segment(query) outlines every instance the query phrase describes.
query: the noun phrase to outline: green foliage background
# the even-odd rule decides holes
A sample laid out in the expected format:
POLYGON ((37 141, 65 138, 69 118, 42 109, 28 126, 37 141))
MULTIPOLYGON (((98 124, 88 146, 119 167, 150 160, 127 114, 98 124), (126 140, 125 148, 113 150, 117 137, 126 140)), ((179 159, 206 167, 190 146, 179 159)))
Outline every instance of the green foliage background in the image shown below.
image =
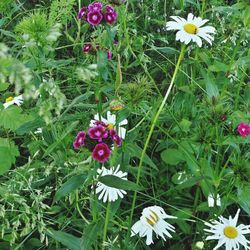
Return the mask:
MULTIPOLYGON (((235 129, 240 122, 250 123, 249 46, 250 1, 148 0, 128 0, 126 4, 115 6, 119 16, 116 24, 91 30, 87 23, 78 21, 76 17, 80 7, 88 5, 90 1, 59 0, 29 1, 0 0, 0 102, 4 103, 7 97, 23 93, 25 100, 23 106, 0 107, 0 250, 19 249, 100 249, 105 215, 105 204, 96 201, 91 193, 93 166, 86 151, 75 152, 71 145, 78 131, 86 129, 94 114, 100 111, 104 114, 109 109, 111 101, 119 99, 126 107, 117 113, 118 119, 128 118, 127 137, 114 163, 121 164, 122 171, 128 171, 130 182, 135 182, 138 164, 151 122, 169 85, 180 50, 180 43, 175 41, 174 32, 166 32, 165 25, 171 15, 186 17, 189 12, 208 18, 216 30, 215 40, 212 46, 206 44, 200 49, 193 45, 188 46, 171 95, 160 117, 150 142, 143 165, 142 177, 138 187, 133 183, 114 184, 128 189, 127 197, 112 204, 108 230, 107 249, 151 249, 138 237, 134 237, 125 242, 133 193, 131 190, 139 190, 133 221, 137 221, 143 208, 155 204, 162 206, 168 213, 178 217, 174 222, 177 233, 165 242, 156 239, 152 249, 195 249, 195 242, 205 240, 204 223, 218 214, 233 215, 239 206, 242 210, 241 222, 249 225, 250 207, 250 149, 250 137, 240 137, 235 129), (90 42, 112 51, 112 61, 107 61, 105 50, 95 55, 82 54, 83 43, 90 42), (208 192, 219 193, 222 199, 222 207, 209 208, 207 204, 208 192), (38 128, 42 128, 42 134, 34 133, 38 128)), ((212 249, 214 242, 206 242, 205 249, 212 249)))

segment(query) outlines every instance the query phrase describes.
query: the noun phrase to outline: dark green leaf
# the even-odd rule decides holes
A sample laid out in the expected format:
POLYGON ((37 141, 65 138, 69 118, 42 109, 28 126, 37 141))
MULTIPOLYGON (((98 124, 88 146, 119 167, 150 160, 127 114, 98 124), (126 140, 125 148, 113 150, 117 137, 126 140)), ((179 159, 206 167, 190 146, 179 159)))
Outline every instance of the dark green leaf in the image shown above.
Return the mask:
POLYGON ((13 142, 8 139, 2 138, 0 138, 0 174, 3 174, 10 169, 11 165, 15 163, 17 155, 18 157, 19 155, 18 147, 13 143, 13 142))
POLYGON ((55 195, 54 200, 57 201, 64 197, 74 190, 78 188, 82 185, 83 185, 87 177, 87 175, 83 174, 75 176, 72 177, 61 186, 58 190, 55 195))
POLYGON ((99 181, 108 186, 111 187, 119 189, 128 190, 132 190, 136 191, 141 190, 143 189, 140 187, 135 183, 130 181, 124 180, 116 176, 112 175, 106 175, 99 178, 99 181))
POLYGON ((47 230, 47 234, 51 237, 57 241, 58 241, 71 250, 81 250, 81 239, 70 234, 60 231, 56 231, 52 229, 48 229, 50 230, 47 230))
MULTIPOLYGON (((140 159, 142 152, 142 150, 138 145, 134 144, 128 144, 126 145, 126 149, 131 155, 131 157, 138 157, 136 158, 140 159)), ((158 170, 157 166, 154 163, 150 158, 150 157, 147 156, 149 155, 145 155, 144 158, 143 162, 146 164, 147 164, 153 168, 153 169, 158 170)))
POLYGON ((174 48, 170 47, 158 47, 154 46, 153 45, 152 50, 156 50, 161 52, 165 54, 177 54, 180 52, 174 48))
POLYGON ((91 247, 94 242, 96 242, 97 238, 102 230, 103 228, 103 221, 97 221, 99 222, 94 222, 88 225, 85 230, 84 233, 84 235, 81 244, 81 249, 88 250, 88 249, 92 249, 91 247))
POLYGON ((176 165, 182 161, 186 159, 184 157, 183 155, 179 150, 175 149, 167 149, 161 153, 161 157, 164 162, 171 165, 176 165))
POLYGON ((5 109, 1 110, 0 111, 0 126, 1 126, 7 129, 14 131, 19 127, 28 121, 30 118, 28 115, 24 114, 22 114, 22 109, 19 107, 16 106, 12 106, 5 109))
POLYGON ((29 121, 23 124, 19 127, 17 128, 16 133, 20 135, 22 135, 26 133, 30 133, 29 132, 34 130, 40 127, 42 127, 46 124, 45 123, 42 118, 38 117, 36 119, 29 121))

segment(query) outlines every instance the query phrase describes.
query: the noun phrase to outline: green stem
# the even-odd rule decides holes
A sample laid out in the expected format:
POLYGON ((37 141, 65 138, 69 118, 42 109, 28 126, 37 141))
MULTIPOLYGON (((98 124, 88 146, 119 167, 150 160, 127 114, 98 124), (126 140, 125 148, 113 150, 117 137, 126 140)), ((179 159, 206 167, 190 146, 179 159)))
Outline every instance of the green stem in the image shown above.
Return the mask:
MULTIPOLYGON (((81 40, 80 39, 81 31, 81 19, 79 19, 77 23, 78 29, 76 40, 77 41, 81 40)), ((81 0, 78 0, 78 7, 80 13, 81 7, 81 0)))
POLYGON ((88 224, 89 224, 89 222, 84 216, 81 211, 79 207, 79 198, 78 191, 77 189, 75 193, 76 197, 76 207, 78 212, 84 221, 88 224))
POLYGON ((112 203, 108 202, 107 208, 106 211, 106 215, 104 228, 103 237, 102 250, 105 250, 105 245, 107 233, 107 229, 109 220, 110 204, 112 203))
POLYGON ((201 19, 203 17, 205 10, 206 4, 206 0, 203 0, 202 3, 202 7, 201 12, 200 16, 201 14, 201 19))
MULTIPOLYGON (((185 46, 183 45, 182 44, 181 50, 175 69, 169 86, 167 91, 155 116, 151 125, 149 133, 146 141, 141 155, 139 164, 138 169, 136 184, 139 184, 142 167, 142 165, 146 152, 148 145, 155 127, 155 126, 160 114, 162 111, 169 95, 173 86, 176 76, 180 66, 181 61, 184 55, 185 50, 185 46)), ((128 239, 130 232, 135 205, 136 201, 137 193, 135 190, 133 198, 131 211, 129 221, 128 231, 128 235, 126 241, 126 243, 128 243, 128 239)))
POLYGON ((193 213, 195 216, 197 207, 199 201, 200 193, 200 187, 201 186, 197 185, 195 196, 194 204, 193 209, 193 213))

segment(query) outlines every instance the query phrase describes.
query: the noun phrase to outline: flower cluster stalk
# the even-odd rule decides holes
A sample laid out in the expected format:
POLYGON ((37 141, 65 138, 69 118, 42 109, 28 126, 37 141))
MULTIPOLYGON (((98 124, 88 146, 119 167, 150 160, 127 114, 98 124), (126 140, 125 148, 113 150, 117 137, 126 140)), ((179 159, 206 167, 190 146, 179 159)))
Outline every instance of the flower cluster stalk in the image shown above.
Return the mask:
POLYGON ((106 215, 104 228, 103 237, 102 250, 105 250, 105 245, 107 233, 107 229, 109 220, 110 206, 110 204, 112 203, 108 202, 106 211, 106 215))

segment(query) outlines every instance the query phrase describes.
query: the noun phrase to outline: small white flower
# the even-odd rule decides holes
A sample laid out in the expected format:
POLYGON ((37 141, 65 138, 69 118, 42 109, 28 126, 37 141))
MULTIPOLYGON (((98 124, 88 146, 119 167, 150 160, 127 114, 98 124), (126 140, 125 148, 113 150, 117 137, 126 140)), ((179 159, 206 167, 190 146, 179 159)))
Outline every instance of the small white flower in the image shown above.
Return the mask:
POLYGON ((209 193, 208 196, 208 207, 214 207, 215 205, 217 206, 221 206, 221 199, 219 194, 217 194, 217 198, 215 198, 215 195, 211 193, 209 193))
POLYGON ((128 121, 127 119, 122 120, 119 124, 116 124, 116 115, 111 113, 109 110, 107 113, 107 119, 101 116, 100 118, 98 114, 97 113, 94 117, 94 120, 91 120, 90 123, 90 127, 91 127, 95 126, 95 122, 100 120, 101 121, 107 125, 109 129, 115 128, 117 125, 118 135, 118 136, 124 139, 126 135, 126 129, 123 127, 121 126, 127 125, 128 121))
POLYGON ((172 237, 168 231, 175 232, 174 228, 175 227, 168 223, 163 219, 172 218, 176 218, 176 217, 168 215, 165 213, 164 209, 158 206, 151 206, 144 209, 143 208, 142 215, 139 221, 138 221, 132 226, 131 231, 131 237, 139 233, 139 236, 142 237, 146 236, 146 244, 149 245, 153 243, 153 238, 152 240, 153 232, 155 232, 157 237, 160 236, 164 241, 166 240, 164 235, 168 236, 169 238, 173 238, 172 237))
POLYGON ((42 128, 37 128, 37 130, 33 133, 36 134, 42 134, 43 130, 42 132, 42 128))
POLYGON ((5 109, 14 104, 18 105, 19 106, 23 103, 23 99, 22 95, 19 95, 19 96, 12 98, 14 97, 9 97, 6 99, 4 104, 3 105, 5 109))
MULTIPOLYGON (((126 191, 124 190, 111 187, 108 186, 98 181, 96 191, 97 194, 100 193, 98 199, 101 200, 103 199, 104 204, 107 201, 112 202, 116 201, 119 197, 122 198, 124 197, 124 194, 126 194, 126 191)), ((127 173, 120 170, 119 169, 120 165, 119 164, 115 170, 113 166, 110 170, 104 167, 101 167, 103 168, 97 170, 98 176, 114 175, 115 176, 120 178, 124 180, 127 180, 127 173)))
POLYGON ((239 217, 240 210, 239 208, 234 218, 233 219, 230 215, 228 220, 222 216, 219 216, 219 221, 213 221, 210 223, 205 222, 205 225, 210 227, 210 229, 204 229, 204 231, 214 234, 212 235, 207 237, 206 240, 218 240, 218 244, 216 246, 213 250, 219 249, 224 243, 225 245, 225 250, 239 250, 241 245, 243 246, 245 250, 250 250, 250 241, 248 241, 244 235, 245 234, 249 234, 250 232, 250 225, 245 225, 241 224, 237 226, 238 217, 239 217))
POLYGON ((167 30, 179 30, 176 34, 176 41, 180 40, 180 41, 185 43, 186 44, 190 43, 191 41, 196 42, 199 47, 203 46, 202 45, 202 41, 201 38, 202 38, 207 41, 211 46, 214 39, 215 38, 209 34, 214 33, 215 33, 215 28, 211 26, 200 27, 210 20, 206 19, 203 20, 203 19, 199 17, 194 17, 193 13, 189 13, 187 19, 187 20, 178 16, 171 16, 171 18, 176 21, 171 21, 167 22, 166 26, 167 30))

